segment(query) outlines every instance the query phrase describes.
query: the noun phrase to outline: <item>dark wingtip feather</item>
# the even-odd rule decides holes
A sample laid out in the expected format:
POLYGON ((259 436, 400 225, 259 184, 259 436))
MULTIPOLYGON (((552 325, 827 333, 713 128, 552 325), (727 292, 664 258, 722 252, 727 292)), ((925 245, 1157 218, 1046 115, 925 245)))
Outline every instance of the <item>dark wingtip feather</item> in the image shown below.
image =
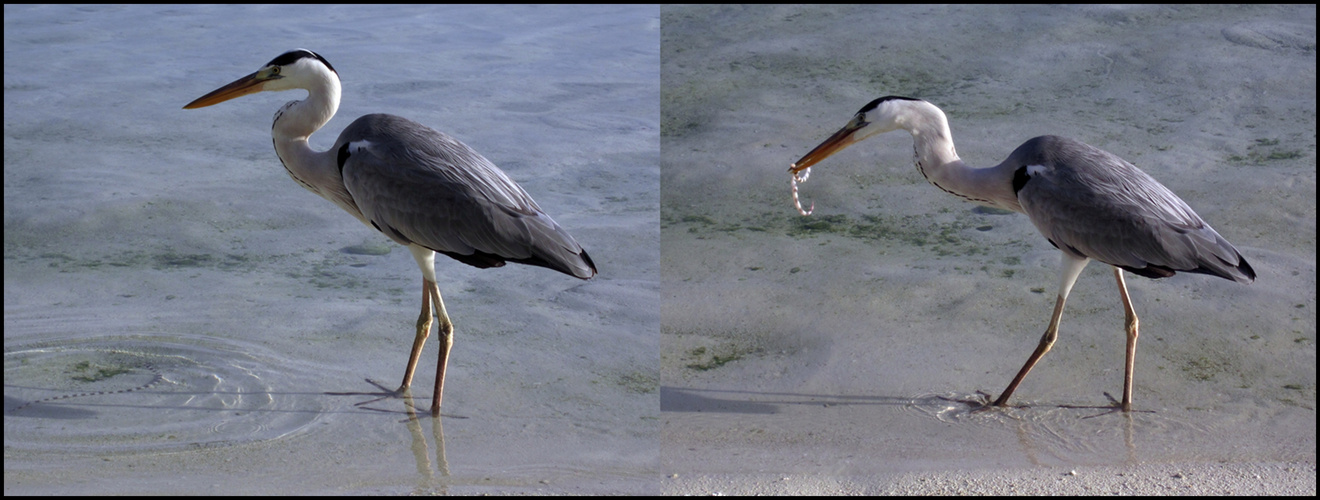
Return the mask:
POLYGON ((551 261, 539 257, 521 258, 509 258, 490 253, 475 251, 471 254, 467 255, 451 252, 437 250, 437 252, 452 258, 460 262, 479 268, 503 267, 508 262, 547 268, 584 280, 592 278, 598 273, 594 263, 584 250, 578 254, 590 270, 590 274, 585 276, 579 275, 574 267, 551 261))
POLYGON ((579 255, 590 269, 591 271, 591 275, 585 277, 581 276, 574 276, 584 279, 588 279, 595 276, 598 272, 596 267, 594 263, 590 257, 585 250, 583 250, 579 255))
POLYGON ((1214 276, 1246 284, 1254 282, 1256 275, 1255 271, 1245 259, 1238 254, 1238 265, 1226 265, 1223 269, 1202 266, 1192 269, 1174 269, 1169 267, 1151 264, 1143 268, 1135 268, 1127 266, 1118 266, 1123 269, 1143 277, 1155 279, 1165 278, 1173 276, 1178 272, 1202 274, 1214 276), (1231 272, 1235 270, 1237 273, 1231 272))
POLYGON ((1244 258, 1239 255, 1239 260, 1240 264, 1236 267, 1246 277, 1246 281, 1238 280, 1246 283, 1254 282, 1256 275, 1254 270, 1244 258))
MULTIPOLYGON (((1136 268, 1128 266, 1118 266, 1121 268, 1134 274, 1148 278, 1155 279, 1167 278, 1175 275, 1177 271, 1164 266, 1152 265, 1142 268, 1136 268)), ((1185 270, 1185 272, 1199 272, 1195 270, 1185 270)))

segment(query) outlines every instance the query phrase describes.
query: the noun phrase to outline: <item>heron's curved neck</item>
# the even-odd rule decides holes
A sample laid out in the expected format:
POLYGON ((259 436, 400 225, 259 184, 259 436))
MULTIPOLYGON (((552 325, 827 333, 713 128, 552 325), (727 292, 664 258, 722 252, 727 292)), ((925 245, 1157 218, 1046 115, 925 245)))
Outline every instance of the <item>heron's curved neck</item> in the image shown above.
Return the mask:
MULTIPOLYGON (((334 115, 340 103, 341 87, 337 78, 332 74, 314 82, 307 88, 308 96, 305 100, 291 102, 285 105, 276 113, 272 129, 272 134, 278 151, 282 143, 287 146, 298 146, 307 147, 307 138, 328 122, 334 115)), ((282 150, 280 157, 284 158, 282 150)))
POLYGON ((333 151, 321 152, 313 151, 308 142, 309 136, 330 120, 337 110, 340 100, 341 90, 339 81, 332 73, 307 87, 308 96, 305 100, 288 102, 276 113, 272 129, 273 143, 280 160, 292 178, 308 189, 324 197, 331 198, 330 193, 325 193, 316 186, 332 185, 323 180, 338 177, 333 151))
POLYGON ((916 119, 901 120, 900 124, 913 136, 916 167, 927 179, 931 179, 932 174, 939 174, 946 170, 967 168, 956 152, 945 114, 930 104, 925 106, 914 108, 920 117, 916 119))
POLYGON ((1021 212, 1022 209, 1012 188, 1012 171, 1005 170, 1003 165, 987 168, 974 168, 965 164, 956 153, 947 119, 943 112, 933 105, 921 101, 924 106, 915 106, 911 108, 917 116, 899 121, 900 125, 913 136, 916 167, 929 182, 949 193, 979 204, 1021 212))

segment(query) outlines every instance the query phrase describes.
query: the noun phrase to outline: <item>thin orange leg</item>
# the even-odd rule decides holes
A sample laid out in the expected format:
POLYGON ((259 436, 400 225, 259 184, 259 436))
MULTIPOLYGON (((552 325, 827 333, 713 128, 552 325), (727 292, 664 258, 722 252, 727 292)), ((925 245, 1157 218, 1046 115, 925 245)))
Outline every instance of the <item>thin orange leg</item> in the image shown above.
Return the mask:
POLYGON ((422 308, 416 323, 416 335, 404 376, 399 392, 407 390, 411 384, 416 366, 425 342, 429 335, 432 321, 430 298, 430 289, 433 284, 429 284, 424 278, 422 308))
POLYGON ((437 315, 439 319, 440 349, 431 412, 433 416, 438 416, 443 390, 445 372, 449 355, 453 342, 453 326, 445 308, 436 282, 424 279, 422 308, 416 323, 417 330, 402 384, 398 391, 403 392, 409 388, 424 344, 429 335, 432 324, 437 315))
POLYGON ((1055 308, 1050 322, 1036 349, 1009 385, 992 405, 999 406, 1005 406, 1008 399, 1037 362, 1050 350, 1057 337, 1058 328, 1066 298, 1060 294, 1057 299, 1055 308))
POLYGON ((1124 307, 1125 315, 1125 326, 1127 339, 1123 396, 1121 407, 1123 412, 1130 412, 1132 408, 1132 392, 1135 356, 1139 321, 1132 305, 1122 272, 1120 268, 1115 267, 1114 272, 1124 307))
POLYGON ((443 303, 438 287, 436 283, 424 280, 424 284, 428 287, 428 292, 432 297, 432 302, 439 319, 438 333, 442 336, 439 338, 440 346, 431 412, 434 418, 439 416, 448 359, 453 343, 453 334, 454 328, 443 303))
POLYGON ((1076 256, 1063 251, 1061 259, 1059 290, 1054 310, 1049 324, 1036 349, 1006 389, 992 405, 999 406, 1005 406, 1007 401, 1018 386, 1035 365, 1051 348, 1057 338, 1058 330, 1066 300, 1076 280, 1089 261, 1089 258, 1076 256))

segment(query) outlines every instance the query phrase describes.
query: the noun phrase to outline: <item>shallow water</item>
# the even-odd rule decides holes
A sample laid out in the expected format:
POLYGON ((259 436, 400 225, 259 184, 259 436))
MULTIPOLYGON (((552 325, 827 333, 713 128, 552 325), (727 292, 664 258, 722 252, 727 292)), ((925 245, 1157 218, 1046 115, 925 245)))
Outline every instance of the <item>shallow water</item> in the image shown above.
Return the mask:
POLYGON ((5 354, 6 449, 42 454, 79 453, 109 454, 187 450, 279 439, 304 430, 331 408, 323 394, 280 391, 277 387, 312 386, 317 368, 267 352, 256 345, 228 345, 218 338, 169 335, 132 335, 123 337, 69 338, 47 337, 30 345, 10 344, 5 354))
MULTIPOLYGON (((1167 482, 1083 492, 1240 492, 1241 477, 1229 488, 1157 469, 1163 464, 1259 464, 1310 464, 1310 481, 1286 477, 1315 494, 1315 6, 318 6, 110 6, 5 6, 5 494, 420 494, 887 493, 876 484, 949 472, 1034 473, 1046 493, 1073 467, 1109 467, 1096 477, 1142 472, 1204 488, 1162 491, 1167 482), (481 271, 440 258, 441 292, 457 328, 442 419, 428 418, 435 342, 423 354, 412 393, 394 395, 412 340, 419 293, 416 267, 407 252, 288 179, 269 145, 271 115, 302 92, 262 94, 195 111, 180 106, 298 46, 330 59, 344 80, 340 114, 310 140, 325 149, 354 117, 375 111, 402 115, 457 137, 499 165, 590 252, 602 274, 587 283, 526 265, 481 271), (993 165, 1030 136, 1069 135, 1124 157, 1169 186, 1246 255, 1260 276, 1250 287, 1196 274, 1128 282, 1142 323, 1132 415, 1109 411, 1122 382, 1122 313, 1108 268, 1090 265, 1069 299, 1059 341, 1004 408, 980 411, 1034 349, 1053 302, 1059 255, 1023 216, 985 210, 941 194, 912 168, 910 138, 897 133, 871 139, 818 165, 798 190, 812 217, 794 211, 787 166, 883 94, 930 99, 948 113, 959 152, 971 165, 993 165)), ((965 479, 953 477, 953 488, 899 490, 967 494, 965 479)))
POLYGON ((7 494, 602 493, 652 491, 658 454, 658 168, 658 8, 654 6, 240 6, 5 6, 5 482, 7 494), (343 79, 343 101, 338 115, 309 141, 322 150, 356 117, 376 111, 401 115, 455 136, 501 167, 589 251, 601 273, 589 282, 518 264, 485 271, 437 258, 441 292, 456 329, 441 423, 412 407, 429 408, 437 347, 430 341, 418 366, 412 399, 382 396, 399 384, 413 339, 421 288, 416 264, 403 249, 289 179, 270 146, 270 122, 277 108, 305 92, 264 93, 193 111, 181 106, 299 46, 329 59, 343 79))
POLYGON ((662 237, 663 241, 662 468, 674 492, 693 493, 682 485, 708 478, 746 493, 869 492, 865 489, 797 490, 783 477, 866 478, 870 485, 907 471, 1001 470, 1030 467, 1198 462, 1315 462, 1314 256, 1314 8, 865 6, 714 6, 662 7, 662 237), (1123 313, 1109 268, 1093 262, 1080 277, 1064 311, 1059 340, 1009 400, 1020 408, 976 412, 932 395, 977 401, 1000 393, 1036 346, 1055 301, 1059 255, 1024 216, 985 210, 942 193, 923 179, 912 165, 912 139, 902 131, 873 137, 817 164, 797 194, 815 213, 800 217, 793 202, 788 166, 846 123, 861 106, 885 94, 924 98, 946 111, 959 155, 971 166, 993 166, 1031 136, 1068 135, 1117 154, 1163 182, 1238 248, 1260 275, 1251 286, 1185 273, 1166 280, 1127 279, 1140 322, 1132 416, 1107 413, 1123 382, 1123 313))

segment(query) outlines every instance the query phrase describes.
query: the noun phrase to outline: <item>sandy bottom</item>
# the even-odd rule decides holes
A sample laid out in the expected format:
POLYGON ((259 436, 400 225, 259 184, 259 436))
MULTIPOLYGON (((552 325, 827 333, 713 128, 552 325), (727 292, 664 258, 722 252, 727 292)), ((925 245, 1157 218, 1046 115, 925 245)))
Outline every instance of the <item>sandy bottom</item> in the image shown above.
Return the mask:
POLYGON ((1072 495, 1292 495, 1305 496, 1315 491, 1316 470, 1314 464, 1246 463, 1224 464, 1201 464, 1193 463, 1137 466, 1061 467, 1042 467, 1025 470, 1003 470, 939 471, 901 474, 894 476, 854 476, 759 474, 683 476, 672 474, 664 487, 665 494, 682 495, 714 494, 719 495, 1072 495))
POLYGON ((1315 8, 1034 7, 667 7, 662 8, 662 471, 670 493, 1315 493, 1315 8), (1213 277, 1183 274, 1167 280, 1127 279, 1141 321, 1132 416, 1109 412, 1123 379, 1123 314, 1109 267, 1092 263, 1069 297, 1058 342, 1013 396, 1014 408, 972 412, 1002 390, 1035 347, 1055 301, 1059 255, 1023 216, 985 210, 943 194, 912 168, 911 138, 902 132, 877 136, 817 164, 800 194, 816 213, 800 218, 791 204, 787 166, 847 122, 860 106, 885 94, 926 98, 948 113, 959 154, 972 166, 993 166, 1024 140, 1044 133, 1074 137, 1130 160, 1180 195, 1248 258, 1260 277, 1249 287, 1213 277))

